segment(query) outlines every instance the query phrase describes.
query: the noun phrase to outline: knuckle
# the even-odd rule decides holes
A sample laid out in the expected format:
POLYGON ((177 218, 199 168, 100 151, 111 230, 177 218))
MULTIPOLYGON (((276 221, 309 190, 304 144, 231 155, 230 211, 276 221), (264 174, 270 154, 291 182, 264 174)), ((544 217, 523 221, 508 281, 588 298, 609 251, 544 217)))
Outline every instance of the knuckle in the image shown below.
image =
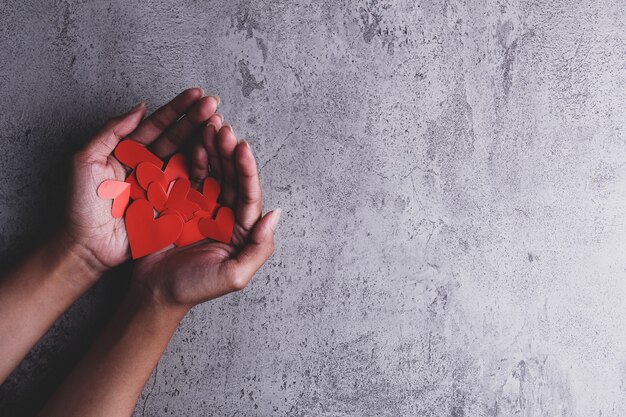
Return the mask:
POLYGON ((224 274, 226 281, 226 285, 230 291, 239 291, 243 289, 248 285, 248 281, 244 275, 233 265, 226 265, 226 269, 224 270, 224 274))
POLYGON ((158 130, 162 131, 166 129, 169 125, 169 120, 166 115, 162 112, 157 112, 150 118, 152 123, 158 130))
POLYGON ((247 193, 242 193, 241 196, 242 203, 247 204, 253 204, 262 201, 262 193, 259 188, 254 190, 251 190, 247 193))
POLYGON ((185 140, 185 136, 183 135, 175 129, 170 129, 164 134, 164 138, 172 144, 174 145, 178 145, 182 144, 185 140))
POLYGON ((231 287, 234 291, 238 291, 242 290, 247 287, 248 283, 248 279, 247 281, 244 276, 243 278, 242 276, 237 274, 238 275, 232 275, 230 279, 230 283, 231 287))

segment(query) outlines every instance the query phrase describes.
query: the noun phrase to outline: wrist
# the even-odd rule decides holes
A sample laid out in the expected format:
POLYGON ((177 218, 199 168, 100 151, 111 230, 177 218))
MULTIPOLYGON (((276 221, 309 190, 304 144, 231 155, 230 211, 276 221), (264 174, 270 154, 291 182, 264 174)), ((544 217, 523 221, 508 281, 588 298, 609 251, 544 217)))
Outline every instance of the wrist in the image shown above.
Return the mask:
POLYGON ((53 270, 57 270, 67 280, 72 284, 82 286, 86 284, 90 286, 98 280, 99 278, 107 269, 88 248, 76 241, 65 229, 61 229, 49 240, 45 246, 45 250, 47 254, 53 270))
POLYGON ((175 322, 177 326, 193 306, 171 303, 166 300, 166 298, 140 280, 133 278, 127 297, 128 302, 133 304, 135 307, 156 317, 166 317, 170 321, 175 322))

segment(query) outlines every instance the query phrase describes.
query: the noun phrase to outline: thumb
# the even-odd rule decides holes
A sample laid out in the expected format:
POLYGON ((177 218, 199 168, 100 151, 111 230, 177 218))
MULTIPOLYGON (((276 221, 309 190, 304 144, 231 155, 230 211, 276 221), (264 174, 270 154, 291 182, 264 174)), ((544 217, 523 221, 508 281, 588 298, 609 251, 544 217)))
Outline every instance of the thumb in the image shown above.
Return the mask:
POLYGON ((94 160, 100 160, 109 156, 121 140, 135 130, 141 121, 146 111, 145 104, 141 102, 125 114, 116 117, 109 120, 87 145, 84 151, 84 155, 87 159, 94 160))
POLYGON ((281 213, 281 209, 275 209, 264 216, 258 221, 251 232, 250 241, 234 258, 228 261, 223 264, 224 270, 223 276, 228 292, 240 290, 246 287, 253 276, 269 258, 274 253, 274 238, 275 232, 281 213))

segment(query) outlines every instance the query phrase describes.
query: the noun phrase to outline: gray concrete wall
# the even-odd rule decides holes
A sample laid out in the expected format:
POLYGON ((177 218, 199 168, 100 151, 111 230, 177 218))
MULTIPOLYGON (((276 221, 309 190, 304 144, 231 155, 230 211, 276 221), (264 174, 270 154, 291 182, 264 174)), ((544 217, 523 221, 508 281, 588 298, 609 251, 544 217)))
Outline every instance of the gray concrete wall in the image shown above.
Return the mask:
MULTIPOLYGON (((152 109, 183 88, 197 85, 222 97, 221 111, 240 136, 248 138, 259 161, 268 209, 279 206, 285 210, 275 255, 245 291, 195 308, 183 322, 146 387, 136 409, 135 416, 606 416, 626 416, 626 15, 623 1, 396 1, 366 0, 282 2, 268 1, 91 2, 7 1, 0 16, 0 170, 0 253, 7 266, 56 223, 61 212, 67 158, 106 119, 144 98, 152 109)), ((3 415, 29 414, 44 400, 106 320, 125 289, 128 267, 110 274, 70 310, 0 390, 3 415)))

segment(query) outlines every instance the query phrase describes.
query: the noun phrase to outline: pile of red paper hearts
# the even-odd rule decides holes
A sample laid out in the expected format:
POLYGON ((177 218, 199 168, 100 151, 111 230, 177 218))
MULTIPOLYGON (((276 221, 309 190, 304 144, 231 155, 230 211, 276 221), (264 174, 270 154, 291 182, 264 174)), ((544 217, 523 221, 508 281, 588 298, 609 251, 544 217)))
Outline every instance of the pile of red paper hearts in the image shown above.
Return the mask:
POLYGON ((189 174, 183 154, 176 154, 171 157, 163 170, 164 162, 141 144, 127 138, 119 143, 114 152, 114 156, 123 164, 132 169, 125 181, 107 180, 100 184, 97 191, 99 197, 106 199, 113 199, 112 210, 113 217, 124 218, 133 260, 160 250, 172 244, 181 247, 209 238, 229 244, 234 226, 234 212, 228 207, 218 205, 217 200, 220 193, 220 185, 214 178, 206 178, 203 183, 201 192, 190 187, 189 174))

